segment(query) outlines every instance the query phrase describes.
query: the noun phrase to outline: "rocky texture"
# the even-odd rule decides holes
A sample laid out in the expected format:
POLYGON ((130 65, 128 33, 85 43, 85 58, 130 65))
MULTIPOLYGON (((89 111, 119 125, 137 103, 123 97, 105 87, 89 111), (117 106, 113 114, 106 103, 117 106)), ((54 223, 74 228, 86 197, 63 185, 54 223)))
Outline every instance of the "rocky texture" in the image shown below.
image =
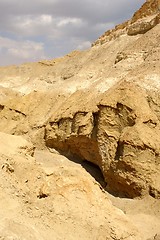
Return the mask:
POLYGON ((95 180, 90 176, 87 173, 84 169, 69 161, 64 157, 46 152, 36 151, 35 155, 36 159, 32 157, 32 145, 21 137, 0 133, 0 142, 1 146, 0 151, 0 188, 1 192, 0 201, 1 205, 0 214, 0 239, 35 239, 85 239, 120 239, 127 238, 128 240, 137 239, 143 239, 137 229, 128 219, 122 211, 115 208, 107 198, 104 192, 102 192, 95 180), (13 145, 11 149, 11 141, 13 145))
POLYGON ((150 19, 150 18, 143 19, 143 21, 141 20, 139 20, 129 26, 128 26, 127 30, 127 34, 132 36, 133 35, 139 34, 143 34, 145 33, 154 27, 158 24, 160 23, 160 12, 157 16, 150 19))
MULTIPOLYGON (((82 159, 90 161, 99 166, 103 173, 109 189, 117 194, 121 194, 130 197, 136 197, 147 193, 159 198, 159 185, 155 186, 155 182, 158 177, 160 158, 160 140, 159 142, 160 127, 158 118, 150 108, 147 99, 142 90, 127 82, 123 82, 109 91, 104 93, 98 103, 92 101, 92 107, 88 104, 83 105, 78 104, 78 111, 72 103, 73 99, 69 99, 66 104, 67 108, 63 106, 61 110, 54 114, 46 128, 46 132, 45 137, 47 146, 55 148, 70 156, 76 156, 82 159)), ((75 102, 78 101, 79 95, 74 98, 75 102)))
POLYGON ((159 235, 160 223, 159 205, 160 191, 159 177, 160 159, 160 121, 160 46, 160 27, 157 1, 146 1, 142 8, 135 13, 132 19, 110 31, 100 38, 94 47, 83 52, 75 51, 59 59, 46 60, 35 63, 28 63, 18 66, 0 67, 0 131, 5 133, 0 134, 0 188, 1 192, 0 203, 2 207, 0 211, 0 239, 23 239, 23 235, 28 239, 54 239, 145 239, 153 239, 159 235), (124 198, 116 198, 107 193, 108 191, 117 196, 121 196, 124 198), (141 196, 145 197, 141 200, 130 199, 141 196), (113 207, 108 199, 109 197, 117 208, 113 207), (104 174, 100 176, 100 170, 104 174))
POLYGON ((141 8, 137 10, 134 14, 132 18, 132 22, 131 20, 132 23, 136 21, 141 18, 149 16, 156 14, 157 14, 158 11, 159 13, 160 7, 160 1, 158 0, 147 0, 141 7, 141 8))
POLYGON ((101 45, 112 40, 118 38, 116 37, 122 36, 126 34, 131 35, 143 34, 145 33, 160 23, 160 4, 159 0, 147 0, 137 12, 135 12, 132 18, 124 23, 117 25, 114 29, 106 31, 103 35, 98 38, 92 45, 92 46, 101 45))
MULTIPOLYGON (((44 61, 32 64, 26 64, 15 67, 1 68, 0 74, 1 78, 0 118, 1 120, 0 130, 9 133, 22 135, 33 143, 37 148, 53 147, 69 156, 75 156, 92 162, 100 167, 110 190, 118 194, 130 197, 134 197, 146 194, 159 198, 159 187, 156 179, 159 166, 159 151, 158 142, 160 113, 159 106, 160 102, 159 85, 160 77, 159 73, 160 53, 159 43, 160 39, 160 24, 158 24, 145 33, 132 36, 125 35, 96 48, 92 48, 84 52, 74 52, 56 60, 44 61), (142 174, 140 169, 144 169, 142 174), (152 136, 151 140, 148 136, 152 136)), ((151 16, 146 13, 149 19, 153 19, 159 15, 151 16)), ((135 17, 137 23, 141 17, 135 17)))
POLYGON ((110 189, 130 197, 141 195, 148 193, 153 195, 155 197, 159 197, 159 186, 157 185, 155 190, 156 179, 158 179, 160 146, 159 138, 160 130, 158 118, 150 108, 147 100, 140 89, 125 83, 118 88, 113 90, 106 96, 104 98, 100 104, 100 110, 101 108, 100 116, 102 116, 99 121, 100 125, 99 129, 102 128, 100 131, 101 140, 103 165, 104 176, 106 176, 106 180, 110 189), (105 161, 106 157, 106 153, 108 153, 107 159, 109 160, 110 166, 105 161))

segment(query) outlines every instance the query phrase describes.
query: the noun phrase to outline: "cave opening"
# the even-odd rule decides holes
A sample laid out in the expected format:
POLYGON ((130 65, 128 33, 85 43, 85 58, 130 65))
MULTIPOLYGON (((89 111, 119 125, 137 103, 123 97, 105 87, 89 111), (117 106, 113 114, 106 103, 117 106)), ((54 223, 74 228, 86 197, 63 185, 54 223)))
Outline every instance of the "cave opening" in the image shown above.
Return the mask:
POLYGON ((85 160, 81 162, 82 167, 98 182, 103 189, 105 189, 106 185, 106 183, 104 179, 103 175, 100 168, 95 164, 86 160, 85 160))

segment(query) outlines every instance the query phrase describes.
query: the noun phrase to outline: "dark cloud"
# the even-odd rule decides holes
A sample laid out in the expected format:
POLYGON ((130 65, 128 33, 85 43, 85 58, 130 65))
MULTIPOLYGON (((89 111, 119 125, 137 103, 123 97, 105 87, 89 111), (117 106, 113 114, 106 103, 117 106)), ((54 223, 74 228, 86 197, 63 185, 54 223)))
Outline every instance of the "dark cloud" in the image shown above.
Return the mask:
MULTIPOLYGON (((6 53, 6 63, 12 53, 11 59, 15 53, 15 62, 32 61, 33 57, 27 54, 26 43, 27 41, 31 43, 28 51, 31 52, 32 47, 34 52, 37 44, 36 54, 37 58, 45 57, 53 57, 65 54, 73 49, 78 48, 88 47, 91 42, 108 29, 121 22, 131 17, 131 16, 142 4, 145 0, 137 0, 133 1, 123 0, 82 0, 78 1, 74 0, 29 0, 25 1, 13 0, 0 0, 0 35, 1 39, 0 46, 0 59, 2 59, 2 54, 6 53), (2 39, 8 39, 8 42, 13 46, 11 51, 8 44, 7 46, 2 39), (18 47, 22 57, 18 53, 18 47), (42 46, 39 49, 38 46, 42 46)), ((2 64, 2 60, 1 60, 0 64, 2 64)))

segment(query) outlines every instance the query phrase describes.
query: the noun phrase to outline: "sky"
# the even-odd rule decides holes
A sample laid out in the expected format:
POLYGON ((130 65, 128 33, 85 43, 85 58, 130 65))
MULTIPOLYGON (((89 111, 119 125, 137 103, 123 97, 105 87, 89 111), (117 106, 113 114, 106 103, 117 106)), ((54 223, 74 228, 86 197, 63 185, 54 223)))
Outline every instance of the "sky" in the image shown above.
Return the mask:
POLYGON ((107 30, 114 27, 117 24, 129 19, 133 14, 146 0, 0 0, 0 64, 1 66, 13 64, 17 64, 45 59, 50 59, 62 56, 76 49, 81 50, 89 48, 94 41, 107 30))

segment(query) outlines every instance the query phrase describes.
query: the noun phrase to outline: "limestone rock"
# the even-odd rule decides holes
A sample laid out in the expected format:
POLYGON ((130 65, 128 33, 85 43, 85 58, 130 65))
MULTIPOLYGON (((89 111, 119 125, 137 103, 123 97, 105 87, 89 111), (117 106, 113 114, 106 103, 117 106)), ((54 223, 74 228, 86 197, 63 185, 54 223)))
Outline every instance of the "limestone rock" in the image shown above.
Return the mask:
POLYGON ((41 239, 45 240, 92 239, 109 239, 145 240, 149 238, 158 238, 160 226, 159 214, 160 182, 159 174, 160 168, 160 57, 160 48, 159 1, 148 0, 127 22, 123 23, 108 31, 93 44, 94 47, 83 52, 75 51, 59 59, 45 60, 35 63, 28 63, 18 66, 0 67, 0 132, 0 161, 0 239, 41 239), (146 196, 141 199, 129 199, 140 196, 146 196))
POLYGON ((136 11, 131 19, 123 23, 118 25, 113 29, 107 31, 101 36, 93 43, 92 42, 92 46, 101 45, 117 38, 126 34, 133 36, 139 34, 143 34, 151 29, 160 23, 160 15, 159 11, 160 7, 160 3, 159 0, 146 0, 146 1, 139 10, 136 11))
POLYGON ((125 237, 129 240, 144 240, 136 227, 129 220, 122 211, 114 207, 94 179, 79 165, 70 161, 64 157, 43 152, 36 156, 36 160, 34 157, 26 155, 25 148, 19 152, 19 147, 24 145, 25 140, 21 137, 1 133, 2 138, 10 142, 14 140, 15 147, 9 155, 4 147, 0 148, 0 165, 6 161, 6 165, 0 169, 0 192, 1 190, 0 202, 1 206, 0 211, 0 239, 25 239, 41 239, 45 240, 60 239, 87 239, 92 240, 95 236, 98 240, 107 238, 111 240, 125 237), (46 168, 52 168, 52 174, 45 174, 46 168), (9 171, 5 171, 7 166, 9 171), (50 161, 48 160, 50 156, 50 161))
POLYGON ((158 15, 152 19, 151 20, 149 19, 142 19, 128 26, 127 30, 127 34, 133 36, 131 35, 143 34, 145 33, 154 27, 158 24, 160 23, 160 14, 158 15))
POLYGON ((121 37, 116 37, 111 41, 96 48, 92 48, 84 52, 75 52, 64 57, 58 60, 44 61, 32 64, 25 64, 20 66, 14 67, 1 68, 0 74, 1 78, 0 83, 2 90, 0 101, 0 130, 11 134, 22 135, 34 144, 34 147, 42 148, 49 147, 55 148, 65 154, 71 156, 75 155, 81 159, 85 159, 99 166, 103 173, 109 189, 123 195, 134 197, 148 193, 157 198, 159 197, 159 185, 152 174, 144 173, 148 177, 139 177, 140 173, 138 169, 137 161, 132 160, 136 157, 141 159, 145 154, 153 159, 156 164, 149 169, 158 169, 158 155, 159 149, 155 146, 153 141, 160 143, 155 132, 159 133, 160 109, 159 111, 160 95, 159 91, 160 87, 159 67, 160 55, 159 41, 160 37, 160 25, 158 24, 144 34, 139 34, 132 36, 126 34, 127 26, 131 26, 138 21, 145 21, 149 22, 159 16, 154 6, 153 11, 142 17, 142 13, 131 21, 117 29, 116 35, 125 29, 125 34, 121 37), (137 172, 138 175, 132 176, 132 172, 121 174, 121 169, 125 165, 129 164, 126 156, 128 151, 128 144, 133 156, 129 158, 134 164, 133 172, 137 172), (145 131, 147 135, 151 135, 154 140, 150 142, 142 137, 145 131), (116 175, 115 186, 111 186, 111 179, 116 175), (123 184, 128 178, 130 179, 127 186, 123 184), (127 96, 124 102, 120 100, 125 95, 127 96), (12 92, 7 93, 7 89, 12 89, 12 92), (119 153, 124 149, 125 155, 119 153), (138 142, 132 140, 132 138, 136 138, 138 142), (130 86, 127 82, 133 83, 130 86), (143 109, 141 106, 143 101, 143 109), (138 154, 143 151, 143 154, 138 154))
POLYGON ((144 4, 135 12, 132 18, 132 23, 138 20, 139 19, 141 19, 148 16, 153 16, 151 15, 157 14, 158 10, 159 12, 160 1, 158 0, 146 0, 144 4))
MULTIPOLYGON (((65 154, 71 156, 76 156, 84 160, 90 161, 99 166, 102 171, 108 185, 108 189, 116 193, 130 197, 136 197, 147 193, 154 195, 151 191, 153 189, 155 179, 158 178, 160 155, 160 140, 159 142, 160 127, 158 118, 150 108, 145 95, 141 89, 131 84, 126 82, 119 84, 108 92, 104 93, 100 101, 97 105, 97 110, 93 111, 96 107, 93 103, 92 110, 85 105, 85 111, 81 108, 79 108, 78 112, 74 112, 74 108, 69 111, 64 109, 55 116, 51 118, 50 123, 47 125, 45 137, 47 146, 55 148, 65 154), (65 119, 61 112, 65 110, 65 119)), ((154 191, 158 193, 154 196, 159 197, 159 188, 158 186, 154 191)))

